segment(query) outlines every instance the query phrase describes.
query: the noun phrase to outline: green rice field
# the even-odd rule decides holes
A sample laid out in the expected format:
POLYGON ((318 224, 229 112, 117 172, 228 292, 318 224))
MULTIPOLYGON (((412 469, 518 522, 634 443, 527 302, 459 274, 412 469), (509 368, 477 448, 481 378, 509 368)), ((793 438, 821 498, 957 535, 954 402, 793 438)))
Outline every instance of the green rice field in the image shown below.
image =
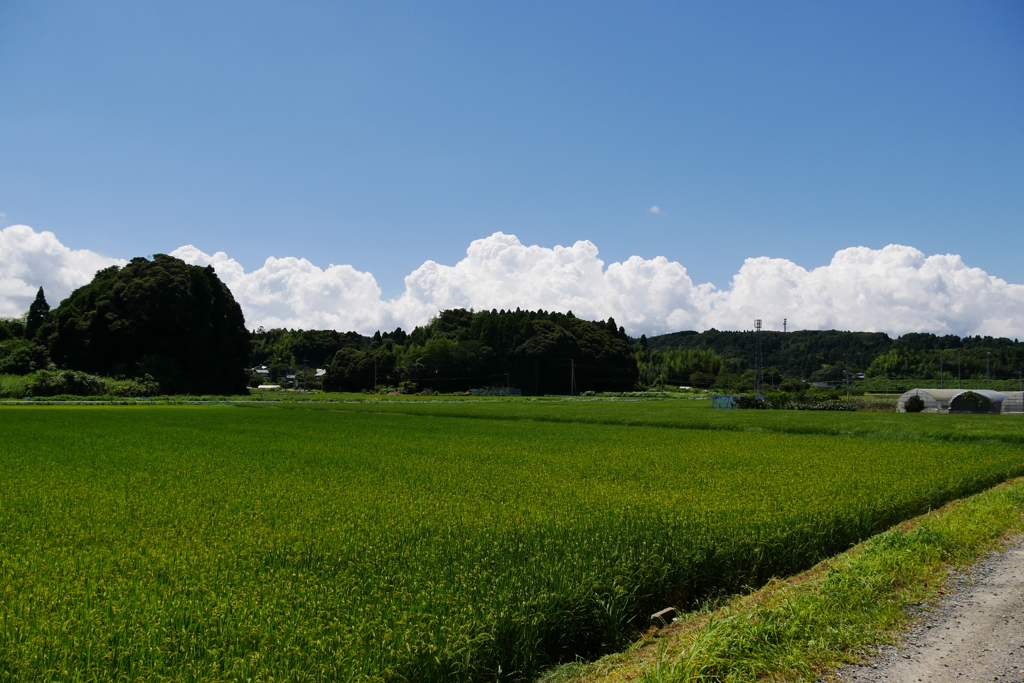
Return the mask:
POLYGON ((711 410, 707 401, 471 401, 212 406, 0 406, 0 681, 465 681, 528 680, 546 665, 618 649, 645 627, 647 614, 669 605, 682 608, 801 570, 891 525, 1024 472, 1024 419, 1010 416, 711 410))

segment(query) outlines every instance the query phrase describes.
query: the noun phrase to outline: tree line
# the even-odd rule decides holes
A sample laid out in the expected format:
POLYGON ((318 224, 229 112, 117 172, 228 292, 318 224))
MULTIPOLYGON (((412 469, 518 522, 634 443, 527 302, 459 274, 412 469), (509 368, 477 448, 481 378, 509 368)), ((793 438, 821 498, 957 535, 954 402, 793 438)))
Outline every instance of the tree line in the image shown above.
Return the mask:
POLYGON ((320 367, 327 371, 320 381, 322 389, 333 391, 359 391, 380 387, 406 391, 425 389, 440 392, 458 392, 479 388, 517 388, 528 394, 572 394, 587 391, 631 391, 637 386, 638 374, 631 339, 614 320, 586 321, 568 312, 451 309, 442 311, 430 322, 407 333, 400 328, 363 337, 354 332, 283 330, 257 330, 253 336, 253 363, 266 366, 272 380, 296 368, 320 367))
MULTIPOLYGON (((328 370, 317 386, 334 391, 364 391, 374 389, 452 391, 510 386, 529 394, 559 394, 646 389, 675 385, 743 391, 754 387, 758 342, 755 332, 683 332, 653 337, 630 338, 614 321, 584 321, 568 313, 537 311, 469 311, 457 309, 443 311, 426 325, 407 332, 399 328, 366 336, 351 332, 258 329, 253 335, 253 364, 267 366, 274 381, 292 372, 310 378, 314 367, 328 370)), ((810 382, 837 384, 862 377, 894 380, 967 379, 1016 379, 1024 366, 1024 344, 1006 338, 941 336, 916 333, 893 338, 883 333, 832 331, 800 331, 792 332, 761 332, 761 386, 800 391, 810 382)))
POLYGON ((762 385, 799 391, 808 382, 842 382, 859 376, 889 380, 955 378, 1024 379, 1024 346, 1015 339, 914 333, 892 338, 883 333, 834 331, 687 331, 633 340, 614 319, 591 321, 556 311, 450 309, 408 332, 400 328, 366 336, 353 331, 264 329, 247 330, 241 309, 211 267, 192 266, 170 256, 160 254, 105 269, 51 310, 41 287, 28 311, 20 319, 0 319, 0 374, 16 375, 69 369, 109 377, 137 378, 156 384, 163 393, 238 394, 260 383, 298 376, 304 385, 331 391, 379 390, 457 392, 481 388, 514 388, 531 395, 618 392, 677 385, 734 390, 751 389, 759 378, 762 385))
POLYGON ((638 362, 641 374, 647 381, 696 385, 747 388, 754 385, 759 344, 762 385, 793 389, 803 382, 839 383, 848 379, 905 380, 973 379, 1012 380, 1024 377, 1024 345, 1015 339, 980 336, 937 335, 928 333, 908 333, 894 339, 883 333, 836 331, 721 331, 712 329, 705 332, 680 332, 639 340, 638 362))

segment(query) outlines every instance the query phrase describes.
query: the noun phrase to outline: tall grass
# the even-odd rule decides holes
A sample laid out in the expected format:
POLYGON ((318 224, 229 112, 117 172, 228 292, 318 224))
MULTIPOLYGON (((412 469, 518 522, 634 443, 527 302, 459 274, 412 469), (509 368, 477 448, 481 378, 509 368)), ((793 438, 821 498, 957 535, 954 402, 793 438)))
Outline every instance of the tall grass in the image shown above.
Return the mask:
POLYGON ((891 524, 1024 471, 1020 448, 1011 444, 875 439, 825 435, 630 426, 547 420, 461 419, 443 414, 381 413, 372 405, 309 408, 151 407, 19 407, 0 410, 4 438, 0 466, 0 678, 16 681, 134 680, 459 681, 526 679, 544 664, 619 648, 656 606, 683 605, 797 571, 891 524))
POLYGON ((21 375, 6 375, 0 374, 0 398, 22 398, 29 395, 28 391, 28 387, 32 380, 29 376, 21 375))
POLYGON ((25 375, 0 375, 0 398, 17 399, 28 397, 68 397, 101 396, 109 398, 138 397, 153 396, 159 393, 159 386, 154 380, 94 376, 80 371, 62 370, 41 370, 25 375))

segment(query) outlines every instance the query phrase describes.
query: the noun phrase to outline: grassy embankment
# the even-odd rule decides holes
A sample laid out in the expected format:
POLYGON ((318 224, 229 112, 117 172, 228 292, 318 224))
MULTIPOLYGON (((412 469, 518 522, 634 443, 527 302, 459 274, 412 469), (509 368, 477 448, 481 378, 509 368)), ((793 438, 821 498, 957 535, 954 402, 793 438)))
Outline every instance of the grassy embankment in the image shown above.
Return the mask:
POLYGON ((624 647, 653 609, 670 604, 686 607, 802 570, 891 525, 1024 472, 1013 417, 711 411, 707 403, 517 402, 462 403, 384 403, 234 407, 142 406, 19 406, 0 409, 4 438, 0 463, 0 675, 7 680, 462 680, 527 679, 543 665, 624 647))

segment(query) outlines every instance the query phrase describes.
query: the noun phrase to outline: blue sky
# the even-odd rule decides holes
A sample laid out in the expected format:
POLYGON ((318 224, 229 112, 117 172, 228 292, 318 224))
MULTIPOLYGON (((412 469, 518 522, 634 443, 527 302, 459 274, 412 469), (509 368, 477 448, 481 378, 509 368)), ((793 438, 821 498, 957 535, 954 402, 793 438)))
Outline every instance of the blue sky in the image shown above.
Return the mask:
POLYGON ((429 259, 449 266, 464 258, 471 242, 500 231, 544 248, 591 240, 606 264, 639 256, 680 262, 694 282, 727 288, 747 257, 785 258, 808 269, 826 265, 840 249, 903 244, 931 254, 958 254, 967 265, 1018 284, 1024 236, 1024 4, 1017 2, 516 2, 275 2, 35 2, 8 0, 0 4, 0 227, 22 224, 54 233, 63 245, 118 259, 169 251, 190 243, 207 254, 222 250, 249 272, 271 257, 303 257, 321 268, 340 263, 373 274, 386 299, 403 293, 403 279, 429 259))

